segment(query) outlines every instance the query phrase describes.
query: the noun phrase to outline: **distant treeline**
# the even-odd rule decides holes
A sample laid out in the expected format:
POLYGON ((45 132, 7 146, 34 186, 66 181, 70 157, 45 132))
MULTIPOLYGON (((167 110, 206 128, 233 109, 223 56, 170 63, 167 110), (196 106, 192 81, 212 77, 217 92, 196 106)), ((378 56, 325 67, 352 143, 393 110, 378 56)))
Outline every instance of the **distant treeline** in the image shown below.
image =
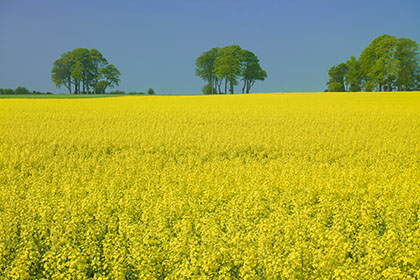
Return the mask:
MULTIPOLYGON (((14 89, 9 88, 5 89, 0 89, 0 95, 48 95, 53 94, 55 93, 49 92, 31 91, 24 87, 21 87, 21 86, 14 89)), ((111 91, 106 93, 101 93, 103 94, 116 95, 143 95, 147 94, 151 95, 155 94, 155 91, 151 88, 149 88, 147 92, 137 92, 131 91, 133 92, 127 92, 120 90, 111 91)))
POLYGON ((147 94, 151 95, 155 94, 155 91, 151 88, 149 88, 147 92, 127 92, 120 90, 119 90, 112 91, 108 93, 106 94, 117 95, 143 95, 147 94))
POLYGON ((327 91, 337 92, 352 91, 350 92, 367 91, 409 91, 420 90, 419 46, 417 42, 406 38, 399 38, 385 34, 374 39, 363 51, 358 59, 352 55, 345 63, 341 63, 330 68, 328 72, 329 78, 327 91))
POLYGON ((15 89, 8 88, 6 89, 0 89, 0 95, 29 95, 33 94, 37 95, 46 94, 54 94, 50 92, 48 92, 32 91, 31 91, 24 87, 23 87, 20 86, 15 89))

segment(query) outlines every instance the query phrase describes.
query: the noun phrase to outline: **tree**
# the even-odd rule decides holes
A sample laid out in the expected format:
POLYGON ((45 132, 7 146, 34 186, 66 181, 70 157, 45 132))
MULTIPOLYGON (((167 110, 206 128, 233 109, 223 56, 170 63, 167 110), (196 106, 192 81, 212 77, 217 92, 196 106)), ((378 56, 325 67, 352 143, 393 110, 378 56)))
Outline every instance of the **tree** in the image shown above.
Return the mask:
POLYGON ((229 83, 229 91, 232 95, 234 87, 237 83, 237 79, 241 72, 240 61, 241 63, 240 56, 241 48, 237 45, 230 46, 224 47, 219 50, 216 58, 214 64, 214 70, 216 77, 220 80, 225 80, 225 89, 224 93, 227 94, 227 86, 229 83))
POLYGON ((64 86, 68 89, 70 94, 72 94, 72 85, 74 85, 75 93, 91 93, 91 88, 94 94, 99 89, 105 90, 108 87, 118 86, 120 73, 114 65, 108 65, 108 62, 98 50, 94 49, 89 50, 84 48, 78 48, 64 54, 54 62, 52 71, 52 80, 56 85, 58 87, 64 86), (106 83, 102 83, 98 88, 97 84, 102 80, 100 79, 104 79, 106 83))
POLYGON ((11 89, 12 88, 8 88, 6 89, 0 89, 0 94, 7 95, 11 95, 15 94, 15 90, 11 89))
POLYGON ((347 62, 346 60, 347 71, 345 77, 345 83, 348 88, 349 91, 353 92, 357 92, 361 90, 361 84, 362 80, 360 68, 360 64, 354 56, 351 56, 349 60, 347 62))
MULTIPOLYGON (((373 40, 363 51, 358 60, 353 56, 345 63, 345 67, 341 64, 331 67, 328 73, 330 77, 328 83, 330 92, 332 90, 330 85, 337 82, 344 86, 344 90, 357 91, 363 90, 368 91, 384 91, 403 90, 407 91, 419 89, 419 46, 417 42, 406 38, 398 38, 388 35, 381 35, 373 40), (344 76, 344 83, 341 81, 344 76)), ((334 84, 333 89, 342 89, 343 87, 334 84)))
POLYGON ((151 95, 155 94, 155 90, 154 92, 153 88, 149 88, 147 92, 147 94, 151 95))
POLYGON ((220 48, 213 48, 205 52, 199 57, 196 60, 195 66, 196 64, 195 74, 207 82, 207 83, 201 90, 206 94, 222 94, 221 86, 224 81, 225 87, 223 93, 226 94, 229 86, 229 92, 234 93, 234 86, 238 84, 238 77, 243 81, 242 93, 248 93, 257 80, 263 81, 267 76, 266 71, 261 68, 259 61, 255 54, 250 51, 241 49, 238 45, 233 45, 220 48))
POLYGON ((219 48, 213 48, 208 51, 204 52, 201 56, 196 59, 196 64, 195 74, 200 77, 208 83, 209 90, 207 90, 210 94, 215 94, 221 92, 217 90, 220 89, 219 81, 214 71, 214 63, 218 54, 219 48))
POLYGON ((99 81, 96 85, 96 94, 106 94, 106 92, 105 91, 108 86, 108 82, 104 80, 99 81))
POLYGON ((72 81, 71 74, 73 66, 72 56, 70 52, 69 52, 62 54, 60 59, 57 59, 53 64, 53 68, 51 72, 52 73, 51 77, 53 82, 54 82, 57 87, 60 87, 64 85, 68 90, 70 95, 71 93, 72 95, 72 81))
MULTIPOLYGON (((90 85, 93 87, 95 95, 96 93, 96 84, 98 83, 102 73, 100 73, 100 69, 103 69, 108 63, 107 61, 99 51, 95 49, 91 49, 89 52, 89 67, 88 75, 90 75, 90 85)), ((115 66, 111 64, 115 70, 116 70, 115 66)), ((107 85, 111 87, 113 86, 109 85, 107 85)), ((118 73, 120 72, 117 69, 118 73)), ((118 79, 117 86, 119 81, 118 79)))
POLYGON ((71 73, 71 77, 73 78, 75 86, 75 92, 76 94, 80 94, 80 82, 82 81, 83 77, 83 67, 81 62, 80 61, 76 61, 76 62, 71 73))
POLYGON ((346 91, 345 88, 345 79, 348 69, 347 65, 345 63, 341 63, 339 64, 331 67, 328 72, 329 77, 329 81, 327 83, 329 91, 337 92, 338 91, 346 91), (337 85, 340 84, 340 86, 337 85))
POLYGON ((203 94, 213 94, 214 92, 213 93, 214 88, 209 84, 207 84, 203 86, 202 89, 203 94))
MULTIPOLYGON (((78 80, 73 77, 72 82, 75 88, 75 94, 83 92, 84 94, 89 93, 89 81, 90 61, 90 57, 89 50, 85 48, 77 48, 68 53, 71 61, 72 61, 71 67, 73 68, 72 72, 77 65, 80 64, 81 69, 80 70, 82 78, 78 80), (80 86, 82 87, 80 90, 80 86)), ((76 70, 77 71, 80 69, 76 70)))
POLYGON ((333 92, 345 92, 345 90, 344 85, 338 82, 334 81, 329 84, 328 91, 333 92))
POLYGON ((368 90, 372 90, 375 88, 379 91, 387 90, 388 91, 392 91, 394 82, 400 70, 399 61, 395 56, 397 47, 397 39, 395 36, 383 35, 374 39, 362 53, 359 60, 361 64, 361 70, 362 76, 365 81, 364 89, 368 90))
POLYGON ((418 43, 412 40, 405 38, 399 38, 397 42, 397 46, 395 56, 395 58, 399 60, 399 70, 396 81, 395 80, 395 85, 399 91, 403 90, 408 91, 412 90, 416 90, 416 83, 418 71, 419 63, 419 47, 418 43))
POLYGON ((260 80, 263 81, 267 76, 267 72, 260 67, 259 61, 255 54, 250 51, 246 50, 241 50, 240 60, 241 66, 241 76, 244 83, 242 89, 242 93, 249 93, 251 88, 255 83, 256 80, 260 80))
MULTIPOLYGON (((100 77, 104 78, 106 80, 100 81, 101 85, 101 89, 102 87, 104 93, 107 87, 108 87, 112 88, 119 85, 120 79, 119 80, 120 72, 113 64, 111 64, 98 70, 98 73, 100 73, 100 77)), ((98 81, 95 85, 95 88, 97 88, 98 81)), ((96 94, 96 89, 95 92, 96 94)))
POLYGON ((14 92, 16 93, 14 94, 25 95, 30 94, 30 91, 24 87, 19 86, 19 87, 16 88, 14 92))

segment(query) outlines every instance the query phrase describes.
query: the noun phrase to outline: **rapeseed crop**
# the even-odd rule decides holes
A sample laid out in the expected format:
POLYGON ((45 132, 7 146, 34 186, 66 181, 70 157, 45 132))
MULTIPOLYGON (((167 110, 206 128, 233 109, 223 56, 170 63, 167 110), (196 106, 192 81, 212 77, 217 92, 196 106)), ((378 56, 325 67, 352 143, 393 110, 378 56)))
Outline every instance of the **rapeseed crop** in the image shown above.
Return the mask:
POLYGON ((420 279, 420 93, 318 93, 222 96, 154 96, 95 99, 10 99, 0 100, 0 279, 420 279))

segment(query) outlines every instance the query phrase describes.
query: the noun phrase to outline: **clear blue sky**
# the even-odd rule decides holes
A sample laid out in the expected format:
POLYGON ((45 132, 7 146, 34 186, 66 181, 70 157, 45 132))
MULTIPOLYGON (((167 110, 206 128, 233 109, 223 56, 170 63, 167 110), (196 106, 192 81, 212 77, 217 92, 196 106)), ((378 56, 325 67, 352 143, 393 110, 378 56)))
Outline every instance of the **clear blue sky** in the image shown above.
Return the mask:
POLYGON ((346 60, 352 55, 358 56, 371 40, 380 35, 386 34, 410 38, 420 43, 420 0, 329 0, 263 0, 255 1, 214 0, 210 1, 192 0, 117 1, 81 0, 66 1, 56 0, 0 0, 0 88, 15 88, 20 85, 33 90, 61 92, 67 92, 63 89, 57 89, 51 81, 50 74, 53 62, 63 53, 79 47, 99 49, 110 63, 115 64, 122 74, 119 89, 127 91, 144 91, 151 86, 159 93, 199 93, 204 82, 194 75, 194 61, 201 53, 213 47, 237 44, 254 52, 260 59, 261 64, 268 72, 268 79, 255 85, 253 92, 306 91, 324 91, 327 78, 327 70, 333 65, 346 60))

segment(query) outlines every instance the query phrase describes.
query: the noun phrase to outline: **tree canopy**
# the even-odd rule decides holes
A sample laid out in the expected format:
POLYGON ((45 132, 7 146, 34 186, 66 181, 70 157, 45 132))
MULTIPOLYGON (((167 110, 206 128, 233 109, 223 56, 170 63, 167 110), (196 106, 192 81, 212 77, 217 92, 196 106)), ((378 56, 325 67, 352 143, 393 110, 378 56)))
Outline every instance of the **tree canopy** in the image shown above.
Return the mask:
POLYGON ((328 72, 329 78, 327 91, 359 91, 363 90, 368 91, 405 91, 420 90, 419 47, 418 42, 405 38, 399 38, 385 34, 374 39, 362 52, 358 60, 352 55, 348 61, 331 67, 328 72))
POLYGON ((120 71, 112 64, 108 64, 108 62, 98 50, 92 49, 78 48, 60 55, 62 56, 54 62, 51 77, 57 87, 65 86, 68 90, 70 94, 75 93, 75 94, 104 93, 107 88, 111 88, 119 85, 120 78, 120 71))
POLYGON ((226 94, 229 88, 231 95, 234 91, 234 87, 239 84, 238 79, 243 80, 242 93, 249 93, 252 87, 258 79, 262 81, 267 77, 266 71, 261 68, 257 56, 249 50, 242 49, 237 44, 220 48, 213 48, 205 52, 199 57, 196 60, 195 74, 208 83, 202 89, 204 94, 226 94), (223 82, 224 84, 224 90, 221 89, 223 82))

